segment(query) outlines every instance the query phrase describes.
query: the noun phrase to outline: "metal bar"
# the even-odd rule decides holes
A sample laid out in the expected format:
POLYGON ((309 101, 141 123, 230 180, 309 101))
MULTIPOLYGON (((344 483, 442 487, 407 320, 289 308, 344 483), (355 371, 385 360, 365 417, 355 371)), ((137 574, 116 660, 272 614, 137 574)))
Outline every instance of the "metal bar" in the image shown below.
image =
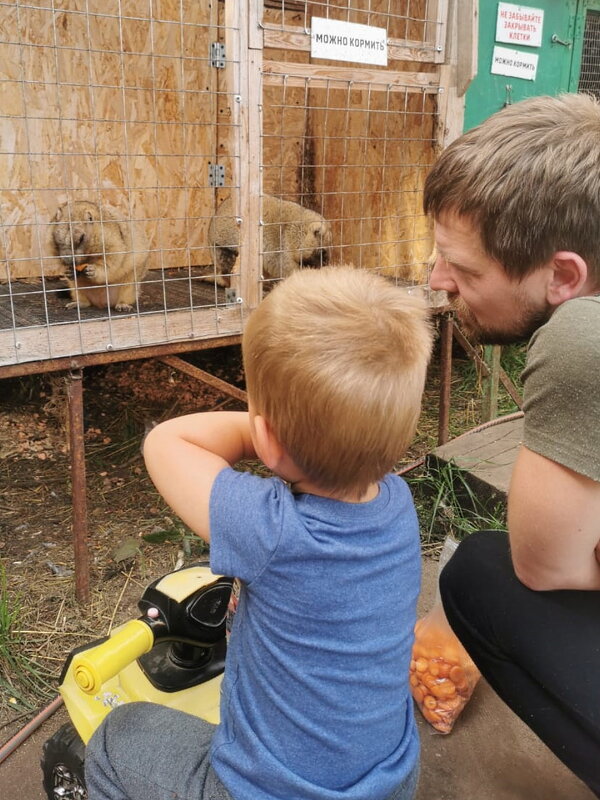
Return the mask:
POLYGON ((41 374, 72 369, 78 369, 89 366, 159 357, 164 354, 177 353, 217 348, 230 345, 239 345, 241 341, 241 333, 229 336, 215 337, 209 339, 175 342, 166 344, 124 349, 77 356, 73 356, 27 362, 0 367, 0 379, 16 377, 33 374, 41 374))
POLYGON ((83 371, 78 369, 70 371, 68 386, 69 446, 71 465, 72 501, 72 524, 74 552, 76 597, 79 602, 85 604, 89 602, 89 561, 87 527, 86 479, 85 460, 83 408, 83 371))
POLYGON ((440 324, 440 387, 438 433, 438 444, 441 445, 447 443, 449 436, 449 419, 451 384, 452 358, 452 339, 453 317, 452 313, 448 312, 441 315, 440 324))
POLYGON ((191 364, 176 356, 165 356, 159 359, 161 362, 202 382, 226 394, 247 404, 247 393, 239 388, 232 385, 191 364))
MULTIPOLYGON (((481 370, 483 375, 487 376, 491 373, 488 366, 464 335, 454 320, 453 330, 453 334, 457 341, 465 351, 473 360, 481 370)), ((520 410, 523 404, 522 398, 515 386, 503 368, 499 366, 498 375, 499 379, 505 389, 520 410)))

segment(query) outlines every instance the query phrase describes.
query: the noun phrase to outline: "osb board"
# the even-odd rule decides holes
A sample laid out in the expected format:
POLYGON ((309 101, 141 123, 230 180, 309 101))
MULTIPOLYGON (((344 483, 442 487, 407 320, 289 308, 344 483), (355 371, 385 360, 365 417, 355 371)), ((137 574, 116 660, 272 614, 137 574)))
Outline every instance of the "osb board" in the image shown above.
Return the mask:
POLYGON ((0 120, 0 278, 60 274, 60 266, 52 254, 48 222, 61 202, 88 198, 111 206, 125 219, 141 220, 149 241, 151 268, 211 263, 206 244, 207 225, 214 210, 214 190, 208 184, 208 165, 216 155, 216 70, 208 64, 209 42, 215 38, 216 4, 184 0, 56 0, 53 4, 32 1, 26 5, 0 5, 0 99, 3 116, 0 120))
POLYGON ((316 163, 328 164, 328 169, 316 170, 316 192, 324 195, 325 215, 333 222, 333 241, 341 244, 333 250, 332 259, 370 268, 382 267, 384 274, 421 284, 427 280, 427 260, 431 250, 430 224, 422 212, 422 190, 426 174, 435 158, 434 126, 436 109, 436 95, 410 91, 371 92, 366 89, 314 90, 314 111, 311 116, 311 131, 316 163), (326 94, 329 110, 322 105, 326 94), (332 113, 337 104, 340 111, 332 113))

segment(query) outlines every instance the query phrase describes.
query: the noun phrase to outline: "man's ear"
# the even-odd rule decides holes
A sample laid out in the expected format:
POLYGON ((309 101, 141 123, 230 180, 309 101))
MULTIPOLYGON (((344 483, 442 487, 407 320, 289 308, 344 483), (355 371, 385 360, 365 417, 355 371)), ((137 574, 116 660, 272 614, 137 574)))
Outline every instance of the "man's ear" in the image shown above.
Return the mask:
POLYGON ((569 251, 557 251, 554 255, 550 266, 552 271, 550 280, 547 286, 547 299, 551 306, 557 306, 566 301, 585 293, 588 280, 588 269, 586 261, 579 254, 569 251))
POLYGON ((255 444, 255 448, 258 456, 267 467, 273 471, 276 472, 284 457, 285 452, 283 447, 273 432, 267 420, 263 417, 259 415, 255 415, 253 419, 255 444))

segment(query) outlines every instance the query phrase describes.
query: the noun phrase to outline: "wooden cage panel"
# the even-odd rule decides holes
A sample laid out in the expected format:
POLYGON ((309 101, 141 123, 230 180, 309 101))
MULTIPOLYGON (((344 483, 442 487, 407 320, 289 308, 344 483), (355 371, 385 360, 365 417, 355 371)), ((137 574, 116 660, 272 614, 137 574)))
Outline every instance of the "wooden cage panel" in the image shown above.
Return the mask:
POLYGON ((430 226, 421 209, 422 188, 427 170, 435 158, 434 141, 435 95, 407 90, 371 91, 365 88, 314 91, 315 96, 338 94, 339 98, 333 101, 334 107, 346 97, 347 105, 336 114, 326 113, 324 100, 316 102, 312 122, 315 139, 316 159, 328 167, 316 171, 317 182, 316 191, 323 195, 325 215, 334 222, 334 243, 341 242, 333 257, 360 267, 380 270, 385 274, 408 283, 425 283, 427 279, 427 261, 431 248, 430 226))
POLYGON ((348 262, 379 271, 404 284, 424 284, 431 236, 420 206, 424 175, 435 156, 445 0, 239 0, 17 0, 0 6, 0 366, 81 354, 241 333, 245 316, 262 298, 263 280, 279 279, 298 266, 348 262), (101 247, 95 263, 59 262, 52 243, 53 217, 59 205, 88 199, 110 210, 126 230, 124 250, 136 253, 136 269, 121 279, 102 274, 97 303, 74 302, 73 281, 84 286, 88 271, 108 265, 109 250, 101 247), (388 29, 388 68, 310 58, 310 22, 316 16, 388 29), (211 220, 221 202, 231 197, 225 240, 210 247, 211 220), (136 287, 132 302, 108 293, 118 286, 136 287), (268 196, 302 205, 299 239, 294 227, 298 210, 268 196))
POLYGON ((321 88, 311 88, 311 80, 294 79, 291 63, 288 75, 267 75, 263 92, 263 186, 265 193, 291 200, 320 213, 330 222, 332 234, 331 263, 352 263, 358 267, 375 269, 406 283, 426 283, 427 263, 431 248, 430 226, 421 209, 422 189, 426 173, 435 158, 436 93, 411 87, 380 87, 374 90, 366 85, 333 80, 321 82, 321 88))
POLYGON ((88 199, 110 205, 120 217, 141 222, 145 231, 150 269, 208 265, 212 259, 206 244, 208 223, 214 211, 215 194, 209 178, 209 166, 217 158, 217 75, 210 61, 210 43, 217 38, 217 4, 175 0, 127 0, 104 2, 85 0, 62 0, 53 4, 0 5, 0 255, 0 280, 59 275, 63 270, 52 252, 50 222, 58 206, 66 200, 88 199))

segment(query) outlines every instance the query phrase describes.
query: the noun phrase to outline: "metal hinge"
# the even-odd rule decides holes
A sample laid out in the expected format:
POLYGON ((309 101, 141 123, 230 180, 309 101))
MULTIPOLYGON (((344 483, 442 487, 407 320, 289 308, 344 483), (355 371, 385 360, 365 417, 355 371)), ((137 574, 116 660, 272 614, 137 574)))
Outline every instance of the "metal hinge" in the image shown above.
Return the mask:
POLYGON ((211 66, 220 69, 226 68, 226 58, 225 45, 219 42, 212 42, 211 47, 210 54, 211 66))
POLYGON ((208 170, 208 174, 209 186, 218 188, 225 186, 225 167, 222 165, 209 163, 208 170))

